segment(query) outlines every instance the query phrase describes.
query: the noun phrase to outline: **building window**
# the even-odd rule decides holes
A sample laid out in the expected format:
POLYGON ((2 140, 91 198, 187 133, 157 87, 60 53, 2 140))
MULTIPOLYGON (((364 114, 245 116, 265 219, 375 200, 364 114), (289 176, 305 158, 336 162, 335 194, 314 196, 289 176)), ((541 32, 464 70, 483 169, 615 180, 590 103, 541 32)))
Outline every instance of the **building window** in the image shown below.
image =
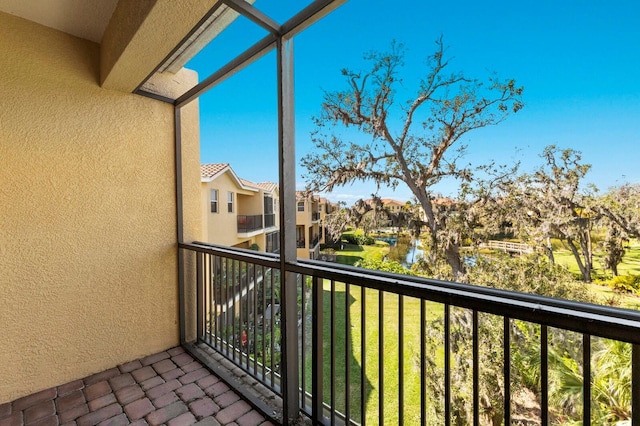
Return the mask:
POLYGON ((266 252, 273 253, 278 253, 280 252, 279 231, 275 231, 266 235, 266 252))
POLYGON ((218 213, 218 190, 212 188, 211 193, 211 213, 218 213))
POLYGON ((264 225, 266 228, 275 226, 275 214, 273 209, 274 203, 272 197, 264 195, 264 225))
POLYGON ((234 193, 232 192, 228 192, 227 202, 228 204, 228 211, 229 213, 233 213, 234 195, 234 193))
POLYGON ((302 212, 304 212, 304 203, 305 205, 304 201, 301 201, 297 203, 297 211, 302 212))
POLYGON ((264 214, 273 214, 274 212, 274 208, 273 210, 274 205, 273 198, 269 196, 265 195, 264 198, 264 214))

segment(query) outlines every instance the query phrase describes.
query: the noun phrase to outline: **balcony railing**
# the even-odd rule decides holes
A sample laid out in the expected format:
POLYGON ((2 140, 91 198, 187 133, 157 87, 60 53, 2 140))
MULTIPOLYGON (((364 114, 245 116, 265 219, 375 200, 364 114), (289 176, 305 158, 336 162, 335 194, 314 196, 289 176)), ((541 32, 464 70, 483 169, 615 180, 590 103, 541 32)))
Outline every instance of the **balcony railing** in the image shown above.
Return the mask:
POLYGON ((607 384, 620 393, 628 392, 627 405, 617 408, 635 424, 640 424, 640 312, 470 285, 405 276, 319 262, 299 260, 282 270, 277 256, 198 244, 180 244, 183 253, 195 267, 195 282, 186 283, 196 287, 196 301, 183 303, 200 307, 196 312, 185 312, 197 322, 197 343, 207 345, 281 398, 286 379, 281 374, 280 327, 286 328, 285 321, 280 322, 281 280, 284 276, 296 278, 298 316, 291 321, 294 332, 286 335, 298 341, 286 343, 299 351, 285 362, 297 364, 299 410, 317 424, 490 424, 518 424, 523 411, 521 395, 514 395, 515 379, 521 380, 525 367, 539 370, 528 385, 539 408, 524 410, 529 417, 526 424, 550 424, 558 420, 550 406, 551 376, 561 370, 573 377, 575 405, 584 425, 590 424, 603 400, 596 400, 595 384, 600 373, 593 368, 595 353, 613 341, 626 344, 619 381, 607 384), (568 348, 566 353, 557 354, 560 347, 568 348), (568 369, 559 364, 559 360, 567 361, 568 369))
POLYGON ((263 229, 263 219, 262 215, 237 215, 237 233, 246 233, 255 231, 263 229))
POLYGON ((313 212, 312 215, 312 221, 319 221, 320 219, 320 213, 318 212, 313 212))
POLYGON ((304 248, 306 244, 306 241, 303 239, 298 239, 296 242, 296 247, 299 248, 304 248))
POLYGON ((320 236, 318 235, 316 235, 313 239, 311 243, 310 248, 312 251, 318 245, 320 240, 320 236))
POLYGON ((265 214, 264 217, 265 228, 274 227, 275 225, 275 214, 265 214))

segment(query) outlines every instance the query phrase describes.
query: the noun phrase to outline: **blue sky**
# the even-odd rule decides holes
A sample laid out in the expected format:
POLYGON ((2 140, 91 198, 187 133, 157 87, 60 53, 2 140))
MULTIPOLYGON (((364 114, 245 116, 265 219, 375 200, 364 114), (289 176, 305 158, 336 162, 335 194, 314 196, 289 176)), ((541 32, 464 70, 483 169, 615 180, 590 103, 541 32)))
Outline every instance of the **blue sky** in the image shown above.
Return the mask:
MULTIPOLYGON (((403 43, 406 49, 405 66, 402 72, 407 97, 424 73, 424 59, 435 50, 434 41, 442 35, 451 58, 451 69, 462 71, 470 77, 485 78, 494 72, 503 78, 513 78, 524 87, 525 108, 499 125, 469 133, 461 141, 469 146, 464 160, 476 166, 492 160, 506 165, 520 160, 525 171, 541 163, 539 153, 549 144, 582 151, 583 161, 593 166, 585 181, 598 185, 601 190, 625 182, 640 182, 640 169, 637 151, 640 141, 640 2, 629 0, 486 2, 469 1, 447 2, 352 0, 295 38, 296 153, 299 158, 312 149, 308 136, 313 129, 311 117, 319 113, 323 90, 331 91, 345 88, 339 69, 364 70, 363 53, 373 50, 387 50, 392 39, 403 43)), ((277 147, 275 54, 271 53, 214 88, 200 99, 201 119, 201 162, 229 162, 240 177, 254 181, 277 180, 277 147)), ((203 78, 266 34, 245 19, 239 19, 208 48, 188 64, 203 78)), ((277 0, 256 0, 255 5, 281 23, 309 1, 277 0)), ((375 184, 358 182, 328 194, 329 199, 351 202, 375 192, 375 184)), ((401 184, 395 191, 381 187, 379 196, 410 200, 411 192, 401 184)), ((446 182, 435 189, 447 195, 456 193, 455 182, 446 182)), ((304 174, 298 164, 298 176, 304 174)))

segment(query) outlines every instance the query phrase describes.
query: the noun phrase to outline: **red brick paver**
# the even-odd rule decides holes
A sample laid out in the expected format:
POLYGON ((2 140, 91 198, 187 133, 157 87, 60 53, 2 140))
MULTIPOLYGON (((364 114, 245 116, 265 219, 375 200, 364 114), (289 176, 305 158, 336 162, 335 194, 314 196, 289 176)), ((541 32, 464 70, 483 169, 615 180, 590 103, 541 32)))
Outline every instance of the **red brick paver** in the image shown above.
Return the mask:
POLYGON ((91 426, 119 426, 123 425, 150 426, 164 425, 171 426, 195 425, 202 426, 237 425, 242 426, 257 425, 270 425, 261 414, 238 396, 223 382, 193 358, 180 346, 91 375, 88 377, 35 393, 11 402, 0 403, 0 426, 56 426, 60 425, 91 426))
POLYGON ((217 413, 216 417, 218 421, 222 424, 226 425, 238 419, 251 410, 251 406, 244 401, 237 401, 237 402, 225 408, 217 413))
POLYGON ((108 394, 112 392, 112 390, 107 381, 102 381, 97 383, 96 383, 85 388, 84 390, 87 401, 91 401, 98 398, 108 394))
POLYGON ((127 415, 131 420, 136 420, 141 419, 148 414, 154 411, 156 409, 148 398, 144 398, 133 402, 125 406, 124 408, 127 415))

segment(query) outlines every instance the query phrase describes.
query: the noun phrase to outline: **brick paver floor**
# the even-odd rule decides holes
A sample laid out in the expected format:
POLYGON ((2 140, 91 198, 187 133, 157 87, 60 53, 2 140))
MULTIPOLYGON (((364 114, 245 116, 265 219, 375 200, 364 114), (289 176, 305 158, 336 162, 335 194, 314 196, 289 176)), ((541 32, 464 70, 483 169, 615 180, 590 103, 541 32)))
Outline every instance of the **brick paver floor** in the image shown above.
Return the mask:
POLYGON ((156 425, 179 426, 192 424, 206 426, 226 425, 249 426, 272 426, 270 422, 180 347, 176 347, 54 388, 47 389, 5 404, 0 404, 0 426, 43 426, 72 425, 83 426, 156 425))

